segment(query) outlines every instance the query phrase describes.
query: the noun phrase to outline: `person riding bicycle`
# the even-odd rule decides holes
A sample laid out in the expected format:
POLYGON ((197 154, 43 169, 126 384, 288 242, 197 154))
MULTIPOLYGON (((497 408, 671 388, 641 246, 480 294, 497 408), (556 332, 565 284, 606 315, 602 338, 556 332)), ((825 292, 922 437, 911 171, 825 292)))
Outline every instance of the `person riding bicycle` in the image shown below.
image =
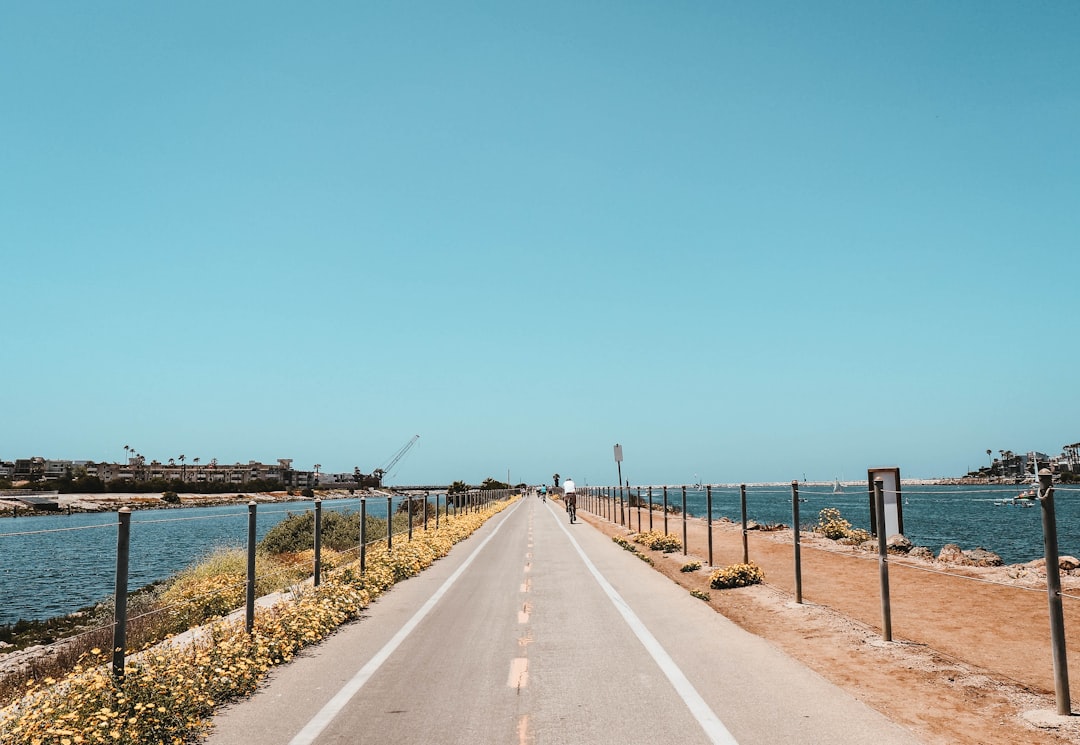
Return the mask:
POLYGON ((546 494, 547 492, 546 485, 541 485, 539 491, 539 495, 542 500, 546 502, 546 494))
POLYGON ((570 514, 570 522, 573 523, 576 519, 576 486, 573 481, 569 476, 564 482, 563 486, 567 512, 570 514))

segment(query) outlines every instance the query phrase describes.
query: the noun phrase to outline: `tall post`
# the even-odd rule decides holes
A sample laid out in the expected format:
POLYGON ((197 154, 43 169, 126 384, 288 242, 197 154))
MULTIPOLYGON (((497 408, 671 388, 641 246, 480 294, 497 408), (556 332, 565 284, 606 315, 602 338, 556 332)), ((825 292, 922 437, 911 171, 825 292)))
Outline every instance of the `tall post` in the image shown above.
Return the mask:
POLYGON ((317 498, 314 502, 314 563, 313 583, 316 588, 321 584, 321 549, 322 527, 322 500, 317 498))
POLYGON ((641 505, 641 489, 639 486, 636 491, 637 501, 636 510, 637 508, 637 518, 638 524, 637 529, 640 534, 642 526, 641 505))
POLYGON ((747 513, 746 490, 746 485, 741 483, 740 488, 741 516, 743 554, 743 564, 749 563, 748 544, 747 513))
POLYGON ((438 530, 440 526, 440 515, 439 517, 440 509, 440 496, 437 492, 436 496, 435 525, 436 530, 438 530))
POLYGON ((131 510, 127 507, 122 507, 118 512, 118 524, 114 608, 114 617, 112 667, 113 676, 119 681, 124 678, 126 642, 128 574, 129 560, 131 510))
POLYGON ((663 514, 664 532, 666 536, 668 533, 668 489, 666 485, 663 488, 663 514))
POLYGON ((620 444, 616 443, 614 446, 614 458, 617 464, 620 492, 621 493, 622 482, 621 467, 621 463, 623 459, 623 452, 620 444))
POLYGON ((875 479, 874 486, 879 562, 879 570, 881 590, 881 603, 883 623, 883 637, 885 641, 892 641, 890 588, 889 583, 884 506, 884 481, 875 479))
POLYGON ((425 498, 423 502, 423 530, 426 532, 428 529, 428 509, 430 497, 430 492, 425 492, 425 498))
POLYGON ((649 520, 649 529, 651 533, 653 530, 653 509, 652 492, 652 488, 650 485, 648 488, 648 498, 649 520))
POLYGON ((712 496, 711 485, 706 485, 707 507, 707 523, 708 545, 708 565, 713 567, 713 541, 712 518, 712 496))
POLYGON ((366 497, 360 497, 360 527, 359 531, 360 539, 360 569, 361 577, 366 571, 366 545, 367 541, 366 528, 367 524, 366 519, 366 497))
POLYGON ((386 519, 387 527, 387 549, 388 553, 392 551, 392 539, 393 535, 392 526, 392 497, 387 497, 386 519))
POLYGON ((794 560, 796 603, 801 604, 802 600, 801 552, 799 512, 798 483, 796 479, 791 482, 792 492, 793 530, 794 542, 794 560))
POLYGON ((1039 498, 1042 508, 1042 519, 1046 565, 1047 583, 1057 710, 1057 714, 1064 716, 1069 715, 1071 711, 1062 602, 1058 545, 1053 490, 1052 475, 1049 469, 1043 468, 1038 472, 1039 486, 1039 498))
POLYGON ((253 630, 255 610, 255 589, 256 567, 255 557, 256 541, 256 512, 257 506, 255 500, 251 500, 248 504, 247 566, 246 579, 245 631, 250 634, 253 630))
POLYGON ((687 539, 687 510, 686 487, 684 484, 682 487, 682 534, 683 552, 684 556, 688 554, 687 539))
POLYGON ((413 495, 409 494, 407 498, 408 530, 408 536, 407 540, 411 542, 413 538, 413 510, 414 504, 413 495))

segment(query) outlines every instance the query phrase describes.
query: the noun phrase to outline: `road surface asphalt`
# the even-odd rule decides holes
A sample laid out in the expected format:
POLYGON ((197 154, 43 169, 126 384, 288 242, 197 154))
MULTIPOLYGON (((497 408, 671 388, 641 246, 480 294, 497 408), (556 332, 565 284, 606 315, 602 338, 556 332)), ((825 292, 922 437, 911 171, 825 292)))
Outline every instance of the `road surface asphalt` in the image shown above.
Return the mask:
POLYGON ((370 607, 362 618, 275 671, 254 696, 223 709, 215 719, 208 745, 328 745, 332 743, 551 744, 722 743, 726 745, 825 744, 911 745, 918 739, 760 639, 746 633, 583 522, 570 525, 560 503, 529 497, 510 506, 422 574, 398 584, 370 607))

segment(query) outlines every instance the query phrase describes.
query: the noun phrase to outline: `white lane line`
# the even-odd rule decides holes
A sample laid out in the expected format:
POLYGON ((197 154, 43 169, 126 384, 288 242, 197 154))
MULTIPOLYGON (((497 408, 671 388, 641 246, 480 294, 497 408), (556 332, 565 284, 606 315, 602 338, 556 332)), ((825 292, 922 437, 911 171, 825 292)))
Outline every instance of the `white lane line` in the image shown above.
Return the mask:
POLYGON ((433 608, 470 565, 483 548, 491 541, 516 509, 525 502, 520 501, 504 515, 504 517, 489 535, 481 542, 461 565, 410 619, 399 630, 339 691, 308 723, 289 743, 289 745, 310 745, 344 708, 352 697, 362 688, 381 666, 433 608))
POLYGON ((632 630, 669 680, 711 742, 717 745, 738 745, 737 741, 670 656, 626 602, 600 572, 583 550, 559 516, 552 512, 553 517, 566 535, 586 566, 632 630))

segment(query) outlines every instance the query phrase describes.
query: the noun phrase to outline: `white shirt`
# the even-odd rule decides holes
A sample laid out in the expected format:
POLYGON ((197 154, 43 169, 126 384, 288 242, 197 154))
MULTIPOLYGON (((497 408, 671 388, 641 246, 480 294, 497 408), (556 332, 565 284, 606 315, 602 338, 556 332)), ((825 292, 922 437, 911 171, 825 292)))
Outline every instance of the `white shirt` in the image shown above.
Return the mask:
POLYGON ((564 490, 566 494, 576 493, 576 489, 575 485, 573 481, 569 479, 564 482, 564 490))

